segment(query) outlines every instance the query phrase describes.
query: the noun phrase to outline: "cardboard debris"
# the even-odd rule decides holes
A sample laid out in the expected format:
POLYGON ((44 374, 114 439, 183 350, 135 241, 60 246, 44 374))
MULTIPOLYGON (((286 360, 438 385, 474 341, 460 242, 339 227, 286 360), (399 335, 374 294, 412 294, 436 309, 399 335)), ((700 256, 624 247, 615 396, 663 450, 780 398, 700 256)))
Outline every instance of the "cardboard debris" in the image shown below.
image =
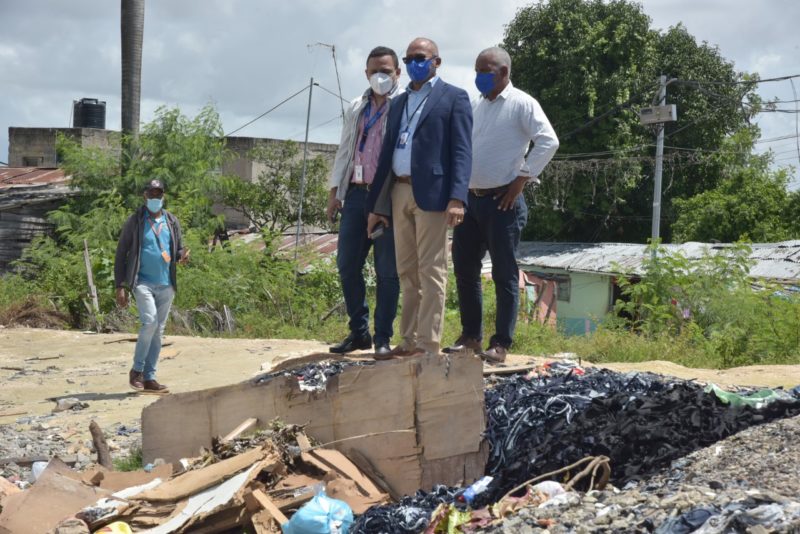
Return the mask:
MULTIPOLYGON (((211 514, 218 509, 228 504, 249 480, 253 473, 260 464, 260 462, 253 465, 248 469, 224 482, 218 485, 205 490, 189 498, 185 506, 165 523, 147 531, 150 534, 170 534, 177 531, 187 523, 191 521, 195 522, 200 518, 211 514)), ((191 472, 177 479, 188 476, 191 472)))
MULTIPOLYGON (((182 475, 160 485, 156 488, 145 492, 137 497, 138 499, 153 502, 174 502, 195 494, 200 491, 210 487, 247 467, 251 466, 265 457, 267 453, 261 448, 256 448, 239 455, 217 463, 202 469, 187 472, 182 475)), ((277 464, 277 460, 273 460, 272 465, 277 464)))
POLYGON ((80 475, 72 470, 58 458, 54 458, 30 489, 8 496, 3 502, 3 509, 0 515, 0 528, 15 534, 41 534, 51 531, 64 519, 73 515, 84 507, 96 502, 100 498, 111 494, 107 490, 87 485, 80 481, 80 475))
POLYGON ((322 443, 337 442, 331 446, 348 457, 351 450, 357 451, 383 479, 382 484, 395 495, 427 489, 438 483, 453 485, 476 479, 483 474, 488 450, 482 446, 482 433, 485 427, 483 401, 482 362, 474 356, 447 357, 432 356, 382 362, 368 366, 351 367, 329 379, 326 390, 319 392, 301 391, 294 377, 278 376, 263 380, 255 379, 234 385, 166 396, 144 408, 142 413, 143 455, 145 463, 160 457, 171 463, 195 455, 201 447, 210 448, 214 436, 224 436, 249 417, 268 422, 278 416, 284 423, 305 425, 308 434, 322 443), (182 432, 164 432, 163 429, 180 427, 182 432))
POLYGON ((301 392, 292 377, 281 376, 203 392, 173 395, 155 402, 161 408, 142 412, 147 463, 156 456, 181 461, 179 473, 168 463, 150 471, 117 472, 98 466, 80 474, 54 458, 31 489, 22 491, 0 478, 0 534, 46 533, 68 518, 77 526, 83 520, 92 532, 116 522, 125 523, 134 531, 156 534, 225 532, 234 529, 277 534, 290 517, 323 488, 330 497, 346 502, 356 515, 401 493, 410 493, 425 484, 467 478, 482 471, 486 455, 480 444, 484 420, 481 361, 466 357, 454 359, 425 358, 349 368, 329 378, 326 391, 301 392), (278 415, 282 421, 252 434, 252 430, 278 415), (155 429, 178 427, 182 432, 151 432, 155 429), (314 446, 304 430, 324 444, 314 446))
POLYGON ((173 468, 171 464, 166 464, 157 466, 149 472, 142 470, 125 472, 115 471, 111 471, 99 466, 87 471, 82 474, 82 481, 90 485, 97 486, 114 492, 137 486, 143 485, 156 479, 167 480, 172 476, 173 468))
POLYGON ((221 439, 221 442, 224 443, 228 442, 238 437, 248 431, 256 427, 258 420, 259 419, 250 417, 244 421, 232 431, 221 439))

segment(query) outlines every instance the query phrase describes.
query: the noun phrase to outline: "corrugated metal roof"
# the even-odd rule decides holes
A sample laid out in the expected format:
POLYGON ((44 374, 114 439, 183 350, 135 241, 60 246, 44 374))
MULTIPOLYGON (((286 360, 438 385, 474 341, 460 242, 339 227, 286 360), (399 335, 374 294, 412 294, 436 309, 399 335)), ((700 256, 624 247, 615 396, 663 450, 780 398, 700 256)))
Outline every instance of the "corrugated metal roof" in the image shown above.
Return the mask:
POLYGON ((20 167, 0 167, 0 189, 5 189, 15 187, 24 187, 54 185, 66 184, 71 178, 65 175, 62 169, 54 168, 20 167))
MULTIPOLYGON (((299 243, 301 248, 305 251, 312 251, 321 255, 326 256, 335 253, 337 249, 338 237, 338 233, 312 233, 301 233, 299 243)), ((236 241, 240 240, 245 243, 254 243, 256 248, 260 250, 265 248, 261 234, 248 232, 234 231, 229 234, 230 239, 236 241)), ((294 233, 288 233, 281 236, 277 251, 289 251, 294 249, 296 237, 294 233)))
MULTIPOLYGON (((521 268, 532 267, 558 269, 567 271, 606 274, 618 274, 622 271, 643 275, 642 265, 647 253, 647 246, 642 244, 608 243, 577 243, 521 242, 519 248, 519 264, 521 268)), ((752 244, 751 258, 756 261, 750 272, 751 276, 778 280, 793 281, 800 281, 800 240, 773 243, 752 244)), ((731 244, 710 244, 691 242, 682 244, 669 244, 663 246, 670 252, 680 252, 688 258, 701 258, 705 251, 716 252, 732 246, 731 244)))

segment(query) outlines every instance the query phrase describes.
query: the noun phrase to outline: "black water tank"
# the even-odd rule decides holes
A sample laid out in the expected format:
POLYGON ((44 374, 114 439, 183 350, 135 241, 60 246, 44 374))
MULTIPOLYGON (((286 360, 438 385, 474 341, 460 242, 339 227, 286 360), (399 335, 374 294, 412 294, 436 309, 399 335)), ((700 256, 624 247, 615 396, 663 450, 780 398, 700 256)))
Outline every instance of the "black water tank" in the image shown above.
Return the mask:
POLYGON ((90 128, 105 129, 106 102, 91 98, 85 98, 73 102, 73 127, 78 128, 90 128))

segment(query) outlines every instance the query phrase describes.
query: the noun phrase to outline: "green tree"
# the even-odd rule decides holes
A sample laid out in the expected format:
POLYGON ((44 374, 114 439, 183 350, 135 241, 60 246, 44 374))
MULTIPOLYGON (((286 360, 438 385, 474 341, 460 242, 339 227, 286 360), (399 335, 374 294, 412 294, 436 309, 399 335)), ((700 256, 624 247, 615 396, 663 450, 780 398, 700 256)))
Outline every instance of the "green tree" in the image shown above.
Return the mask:
MULTIPOLYGON (((733 84, 745 78, 708 43, 699 43, 680 25, 663 32, 655 31, 640 4, 624 0, 555 0, 541 1, 521 9, 507 27, 503 45, 513 58, 512 77, 515 85, 538 98, 560 137, 561 147, 556 158, 543 173, 541 186, 529 197, 531 209, 526 238, 549 239, 643 241, 648 237, 653 184, 654 131, 639 124, 637 109, 652 104, 657 92, 657 77, 662 74, 683 80, 732 82, 724 85, 670 84, 667 101, 678 105, 679 122, 667 125, 667 145, 684 147, 690 151, 666 149, 662 217, 668 221, 673 217, 672 198, 687 198, 717 185, 719 172, 711 164, 697 165, 699 156, 692 149, 718 150, 726 136, 745 126, 759 105, 751 84, 733 84)), ((667 241, 669 237, 669 224, 663 224, 667 241)))
MULTIPOLYGON (((223 202, 243 214, 258 231, 266 231, 271 234, 278 234, 296 225, 301 194, 302 160, 299 144, 291 141, 266 143, 250 152, 251 157, 264 168, 253 182, 248 182, 232 177, 225 179, 223 202)), ((303 211, 302 219, 305 225, 325 225, 324 207, 326 203, 325 179, 327 172, 326 161, 320 156, 308 159, 305 180, 305 188, 302 201, 303 211)))
POLYGON ((743 240, 766 242, 785 240, 798 235, 792 228, 795 219, 791 219, 790 194, 787 190, 788 176, 785 170, 771 170, 770 163, 772 158, 771 154, 753 155, 752 150, 756 132, 752 129, 741 131, 724 142, 721 151, 712 156, 720 170, 721 180, 716 186, 686 199, 674 199, 677 218, 673 226, 674 238, 679 241, 728 242, 743 240))

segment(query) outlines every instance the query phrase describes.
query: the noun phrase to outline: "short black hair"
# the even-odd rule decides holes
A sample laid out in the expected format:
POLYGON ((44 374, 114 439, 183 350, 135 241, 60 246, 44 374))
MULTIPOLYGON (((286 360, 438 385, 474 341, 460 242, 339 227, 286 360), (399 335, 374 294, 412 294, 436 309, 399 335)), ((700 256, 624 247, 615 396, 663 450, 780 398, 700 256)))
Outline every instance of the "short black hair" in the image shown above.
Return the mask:
POLYGON ((367 58, 367 64, 369 59, 375 57, 382 57, 388 55, 392 57, 395 68, 399 68, 399 60, 397 55, 394 50, 388 47, 383 46, 379 46, 372 49, 367 58))

